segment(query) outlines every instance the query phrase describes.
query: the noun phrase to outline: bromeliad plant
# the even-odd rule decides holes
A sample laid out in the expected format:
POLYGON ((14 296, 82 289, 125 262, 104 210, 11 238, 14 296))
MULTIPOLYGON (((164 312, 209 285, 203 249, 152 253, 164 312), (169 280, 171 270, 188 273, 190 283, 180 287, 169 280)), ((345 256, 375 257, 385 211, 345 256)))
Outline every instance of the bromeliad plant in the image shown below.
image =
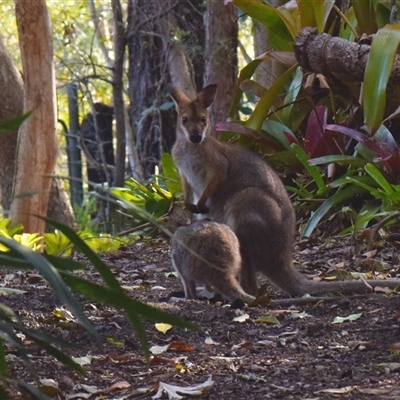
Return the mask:
POLYGON ((357 210, 353 229, 362 229, 371 221, 387 215, 398 207, 398 184, 400 177, 400 152, 395 133, 400 124, 394 119, 399 113, 400 92, 397 86, 400 81, 396 74, 400 61, 397 51, 400 41, 400 25, 393 20, 393 11, 388 1, 380 0, 350 1, 349 9, 339 9, 333 1, 293 0, 278 8, 257 0, 224 0, 231 2, 248 15, 266 26, 272 50, 249 63, 240 73, 237 92, 230 111, 229 122, 217 124, 217 130, 222 131, 222 139, 237 140, 267 156, 268 161, 278 168, 284 168, 298 177, 288 184, 288 190, 294 194, 299 208, 313 212, 304 230, 305 235, 310 236, 317 225, 332 209, 362 196, 366 199, 357 210), (337 71, 328 64, 332 61, 326 54, 333 48, 353 49, 364 56, 354 60, 353 70, 361 70, 357 79, 337 71), (267 89, 252 80, 255 70, 266 59, 273 59, 285 65, 286 70, 267 89), (259 98, 250 117, 245 120, 239 118, 239 106, 244 93, 249 98, 259 98), (323 42, 320 52, 309 57, 307 43, 312 41, 313 52, 317 50, 319 41, 323 42), (374 34, 373 40, 364 38, 362 43, 356 43, 363 34, 374 34), (299 172, 306 170, 308 179, 299 179, 299 172), (313 62, 315 58, 322 60, 320 69, 313 62), (328 173, 332 165, 338 167, 335 174, 328 173))

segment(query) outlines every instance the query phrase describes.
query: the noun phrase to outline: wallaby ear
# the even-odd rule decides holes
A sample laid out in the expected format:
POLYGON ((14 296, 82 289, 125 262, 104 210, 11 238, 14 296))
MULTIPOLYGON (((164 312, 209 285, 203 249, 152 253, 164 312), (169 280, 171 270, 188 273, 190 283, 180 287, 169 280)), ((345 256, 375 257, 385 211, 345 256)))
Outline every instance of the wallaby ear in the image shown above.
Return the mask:
POLYGON ((216 84, 211 84, 203 88, 201 92, 199 92, 197 98, 200 103, 206 108, 208 108, 212 103, 215 97, 217 86, 216 84))
POLYGON ((189 97, 184 94, 181 90, 169 83, 167 86, 167 90, 176 104, 178 106, 190 103, 191 101, 189 97))

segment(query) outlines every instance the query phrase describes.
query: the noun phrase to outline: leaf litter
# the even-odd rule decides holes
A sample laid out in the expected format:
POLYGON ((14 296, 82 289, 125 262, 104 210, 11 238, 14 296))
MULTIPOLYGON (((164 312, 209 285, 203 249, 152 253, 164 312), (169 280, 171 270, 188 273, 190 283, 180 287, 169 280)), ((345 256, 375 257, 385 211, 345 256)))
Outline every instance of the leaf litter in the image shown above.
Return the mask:
MULTIPOLYGON (((288 398, 295 399, 317 398, 321 400, 336 398, 361 400, 366 397, 394 399, 399 398, 400 376, 400 296, 394 292, 355 296, 343 296, 332 302, 280 307, 261 304, 239 310, 212 300, 170 301, 170 297, 182 295, 180 279, 172 274, 167 241, 158 239, 136 244, 109 257, 106 253, 101 257, 113 267, 120 284, 133 289, 128 293, 137 299, 188 319, 203 329, 199 332, 191 332, 175 328, 167 329, 150 321, 143 320, 149 342, 154 352, 151 361, 146 363, 134 332, 123 314, 102 305, 81 299, 85 312, 95 324, 103 340, 102 346, 94 346, 91 338, 81 329, 69 329, 67 324, 51 325, 53 311, 60 308, 59 302, 43 281, 30 282, 28 272, 14 273, 19 279, 8 281, 11 272, 0 274, 0 285, 21 290, 27 293, 3 296, 1 301, 19 311, 19 316, 26 324, 59 334, 74 345, 71 356, 83 363, 88 376, 81 377, 65 369, 47 354, 37 352, 32 361, 40 378, 50 380, 49 390, 59 389, 61 399, 93 399, 154 398, 187 398, 198 391, 197 398, 206 400, 241 399, 251 400, 288 398), (203 390, 200 382, 206 383, 211 379, 213 384, 203 390), (339 324, 331 323, 338 316, 345 319, 339 324), (150 259, 158 268, 147 268, 150 259), (239 316, 242 322, 234 321, 239 316)), ((302 252, 295 251, 296 266, 311 278, 330 277, 330 266, 336 266, 350 274, 371 274, 375 277, 374 271, 363 271, 364 266, 351 252, 351 241, 342 238, 323 242, 313 239, 301 241, 302 252)), ((366 256, 383 266, 380 276, 396 276, 399 272, 398 258, 388 242, 385 247, 366 256)), ((13 354, 13 349, 6 346, 5 350, 10 361, 10 376, 33 382, 21 360, 13 354)), ((271 299, 288 298, 263 281, 271 299)), ((84 277, 98 281, 97 273, 90 267, 81 273, 84 277)), ((14 393, 14 400, 23 400, 24 396, 14 393)), ((35 345, 29 342, 25 344, 33 350, 35 345)), ((86 261, 77 255, 79 261, 86 261)))

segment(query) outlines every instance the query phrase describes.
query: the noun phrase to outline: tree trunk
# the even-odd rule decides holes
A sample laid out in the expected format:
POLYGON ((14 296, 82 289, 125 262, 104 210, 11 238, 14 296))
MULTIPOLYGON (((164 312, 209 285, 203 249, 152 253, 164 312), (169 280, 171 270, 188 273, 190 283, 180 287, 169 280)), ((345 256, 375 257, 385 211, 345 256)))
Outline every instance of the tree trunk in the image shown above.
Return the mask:
POLYGON ((113 85, 113 96, 114 114, 116 122, 116 136, 117 140, 116 153, 116 165, 113 182, 113 186, 124 187, 125 173, 126 169, 125 164, 126 153, 125 126, 124 104, 123 97, 123 73, 125 46, 125 31, 121 4, 119 0, 112 0, 112 5, 114 20, 114 50, 113 85))
MULTIPOLYGON (((129 80, 130 114, 138 152, 143 169, 144 178, 147 178, 153 174, 156 167, 159 163, 162 151, 162 122, 160 110, 155 106, 161 104, 160 99, 161 83, 165 74, 163 70, 163 51, 162 40, 159 36, 158 22, 164 15, 158 0, 130 0, 128 4, 128 24, 129 80)), ((164 7, 168 6, 170 2, 164 1, 164 7)))
POLYGON ((238 33, 236 9, 232 4, 224 5, 223 1, 207 1, 204 25, 206 30, 206 64, 204 78, 204 87, 208 84, 214 83, 218 84, 216 98, 211 108, 212 124, 226 120, 234 94, 238 69, 237 58, 237 37, 238 33))
MULTIPOLYGON (((10 120, 23 114, 23 83, 20 74, 14 65, 0 35, 0 93, 2 93, 2 97, 7 99, 7 101, 2 101, 0 108, 0 121, 5 121, 10 120)), ((0 133, 1 146, 0 147, 0 187, 1 205, 4 215, 8 216, 10 206, 12 197, 12 190, 15 165, 16 152, 18 137, 18 128, 12 130, 0 133)))
POLYGON ((58 146, 56 131, 55 75, 54 70, 52 40, 50 22, 45 0, 28 1, 22 0, 15 0, 19 39, 23 67, 25 96, 24 107, 25 111, 32 110, 32 115, 21 125, 17 153, 17 168, 14 189, 14 196, 11 206, 10 216, 12 220, 22 223, 26 232, 32 232, 43 234, 45 230, 45 222, 35 216, 38 215, 46 215, 47 211, 51 186, 51 175, 55 170, 58 146))

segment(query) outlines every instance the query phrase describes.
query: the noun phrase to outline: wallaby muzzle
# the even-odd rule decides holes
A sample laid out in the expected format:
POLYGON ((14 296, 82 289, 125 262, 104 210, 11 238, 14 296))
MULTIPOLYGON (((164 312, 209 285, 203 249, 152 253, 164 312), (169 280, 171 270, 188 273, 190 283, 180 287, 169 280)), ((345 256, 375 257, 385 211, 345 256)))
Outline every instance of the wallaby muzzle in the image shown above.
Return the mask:
POLYGON ((198 133, 190 135, 189 139, 191 143, 197 144, 201 142, 202 140, 202 135, 201 133, 198 133))

